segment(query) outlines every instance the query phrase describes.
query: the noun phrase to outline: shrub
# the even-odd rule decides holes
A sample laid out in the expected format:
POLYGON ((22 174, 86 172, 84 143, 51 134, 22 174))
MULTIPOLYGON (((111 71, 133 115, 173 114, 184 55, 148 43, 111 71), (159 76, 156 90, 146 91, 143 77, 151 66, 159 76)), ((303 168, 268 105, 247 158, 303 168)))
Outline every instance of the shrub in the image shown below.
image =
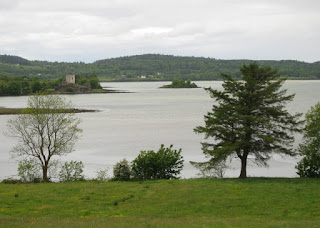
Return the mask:
POLYGON ((144 180, 164 179, 168 179, 177 178, 177 175, 179 175, 183 167, 183 161, 181 154, 181 149, 177 150, 172 150, 172 144, 169 148, 165 148, 163 144, 160 148, 157 153, 152 150, 148 151, 141 151, 137 158, 132 161, 132 172, 135 179, 144 180))
POLYGON ((96 171, 97 175, 95 179, 95 180, 100 181, 107 181, 109 178, 108 174, 109 168, 105 168, 107 169, 100 169, 96 171))
POLYGON ((34 159, 27 159, 19 161, 18 168, 18 175, 23 183, 39 183, 41 180, 41 167, 38 162, 34 159))
POLYGON ((112 179, 116 180, 125 181, 130 180, 131 174, 131 168, 127 160, 125 159, 123 159, 114 166, 113 170, 114 178, 112 179))
POLYGON ((60 181, 75 181, 84 180, 83 170, 84 166, 82 162, 72 161, 68 162, 65 162, 61 168, 60 172, 59 173, 59 177, 60 181))
POLYGON ((299 150, 300 154, 304 156, 302 160, 298 163, 296 167, 298 170, 297 174, 301 177, 320 177, 320 102, 310 109, 306 115, 306 121, 305 132, 303 142, 299 146, 299 150))
POLYGON ((71 93, 75 92, 73 91, 75 90, 71 87, 68 87, 66 90, 66 92, 71 93))
POLYGON ((226 170, 228 167, 225 163, 225 161, 221 161, 223 162, 213 164, 209 162, 210 163, 203 162, 205 163, 194 162, 190 162, 192 165, 200 170, 200 173, 196 174, 202 178, 223 178, 226 170))
POLYGON ((6 184, 17 184, 21 183, 21 180, 9 178, 5 179, 3 179, 1 183, 6 184))
POLYGON ((320 177, 320 156, 316 156, 312 155, 311 156, 307 156, 305 157, 297 164, 296 169, 298 170, 297 174, 301 177, 312 177, 310 178, 320 177))

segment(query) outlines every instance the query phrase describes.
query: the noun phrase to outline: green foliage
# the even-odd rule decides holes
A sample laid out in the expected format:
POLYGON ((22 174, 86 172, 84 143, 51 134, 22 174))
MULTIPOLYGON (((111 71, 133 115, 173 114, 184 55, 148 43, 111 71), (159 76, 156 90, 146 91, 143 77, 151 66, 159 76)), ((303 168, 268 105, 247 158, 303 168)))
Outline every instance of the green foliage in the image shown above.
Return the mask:
POLYGON ((41 166, 38 161, 33 158, 29 158, 31 159, 27 159, 19 161, 18 168, 18 175, 23 183, 32 183, 32 182, 36 183, 40 182, 41 178, 41 166))
POLYGON ((301 161, 299 161, 296 167, 297 171, 298 170, 297 174, 301 177, 319 178, 320 176, 320 158, 319 154, 310 154, 307 156, 303 157, 301 161))
MULTIPOLYGON (((56 79, 40 79, 39 77, 35 77, 29 76, 31 77, 21 76, 6 76, 0 75, 0 95, 26 95, 44 92, 50 93, 54 93, 56 88, 61 85, 64 80, 65 82, 65 77, 56 79)), ((83 75, 76 75, 76 83, 82 85, 86 84, 90 85, 92 89, 101 90, 100 82, 98 78, 95 74, 85 74, 83 75)), ((71 87, 65 92, 73 93, 74 89, 71 87)), ((1 64, 0 67, 1 69, 1 64)))
POLYGON ((214 142, 206 142, 202 143, 202 149, 204 154, 212 158, 207 162, 197 164, 207 167, 213 167, 217 164, 224 162, 229 158, 238 157, 241 161, 241 172, 239 177, 245 178, 247 176, 246 171, 248 156, 254 156, 255 162, 259 165, 267 166, 267 161, 273 153, 283 154, 292 156, 296 153, 290 148, 294 140, 293 132, 301 132, 300 126, 303 122, 298 120, 301 114, 297 114, 291 115, 286 109, 286 103, 292 100, 294 95, 285 95, 286 90, 280 90, 285 79, 280 78, 277 72, 268 67, 260 67, 255 63, 248 65, 244 65, 240 70, 243 76, 241 81, 235 80, 230 75, 223 75, 224 79, 223 85, 224 91, 206 88, 210 95, 216 102, 213 106, 212 111, 205 115, 205 126, 199 126, 193 130, 197 133, 204 133, 206 139, 213 138, 214 142))
POLYGON ((73 91, 75 90, 71 87, 68 87, 66 91, 66 92, 71 93, 75 92, 73 91))
POLYGON ((19 82, 14 81, 10 81, 8 84, 7 91, 8 94, 13 95, 20 95, 21 93, 21 86, 19 82))
POLYGON ((31 82, 31 90, 33 93, 40 92, 42 89, 41 84, 39 80, 35 80, 31 82))
POLYGON ((90 74, 88 74, 76 75, 76 83, 81 84, 79 85, 90 84, 91 88, 94 89, 101 89, 100 82, 96 74, 92 73, 90 74))
POLYGON ((183 167, 183 162, 184 162, 183 158, 181 154, 181 149, 177 150, 172 149, 172 145, 166 149, 162 144, 160 148, 156 153, 152 150, 148 151, 141 151, 137 158, 132 161, 132 171, 134 179, 143 180, 168 179, 172 179, 177 178, 181 171, 183 167))
POLYGON ((87 78, 83 78, 77 79, 76 77, 76 83, 80 84, 81 85, 87 84, 88 83, 88 79, 87 78))
POLYGON ((30 65, 30 61, 29 61, 26 59, 16 56, 4 55, 0 55, 0 61, 3 65, 3 63, 19 65, 30 65))
POLYGON ((100 83, 98 78, 92 78, 89 80, 89 84, 90 84, 92 89, 101 89, 100 83))
POLYGON ((113 169, 113 175, 114 175, 113 179, 116 180, 122 181, 126 181, 130 180, 131 176, 131 169, 130 165, 126 159, 124 159, 115 164, 115 165, 113 169))
POLYGON ((80 162, 75 161, 71 161, 69 162, 65 162, 61 168, 60 172, 59 173, 59 180, 64 182, 69 181, 79 181, 84 180, 83 170, 84 166, 81 160, 80 162))
POLYGON ((1 182, 1 183, 6 184, 20 184, 21 182, 21 180, 17 179, 9 178, 5 178, 7 179, 3 179, 1 182))
MULTIPOLYGON (((80 62, 69 63, 63 62, 31 61, 14 56, 0 55, 0 74, 8 76, 13 76, 18 75, 22 76, 26 75, 30 77, 35 75, 39 75, 40 79, 54 79, 63 77, 70 72, 76 72, 80 75, 90 75, 93 71, 100 79, 109 80, 143 80, 139 78, 142 74, 148 77, 144 80, 172 80, 176 78, 196 80, 216 80, 221 79, 220 71, 239 79, 241 75, 238 70, 242 65, 254 62, 250 60, 221 60, 212 58, 194 57, 186 57, 166 55, 150 54, 143 55, 131 56, 101 60, 88 64, 80 62), (120 75, 126 75, 124 79, 118 77, 120 75)), ((288 60, 272 61, 257 61, 261 66, 270 66, 274 69, 278 69, 280 74, 286 77, 302 79, 320 79, 320 62, 310 63, 288 60)))
POLYGON ((303 142, 299 146, 299 151, 302 156, 304 156, 302 160, 298 164, 296 167, 298 170, 297 174, 301 177, 320 177, 320 102, 313 107, 311 109, 306 115, 306 122, 304 138, 303 142))
POLYGON ((191 80, 190 79, 186 80, 180 79, 173 79, 172 84, 168 85, 165 85, 161 87, 164 88, 198 88, 198 87, 195 83, 191 83, 191 80))

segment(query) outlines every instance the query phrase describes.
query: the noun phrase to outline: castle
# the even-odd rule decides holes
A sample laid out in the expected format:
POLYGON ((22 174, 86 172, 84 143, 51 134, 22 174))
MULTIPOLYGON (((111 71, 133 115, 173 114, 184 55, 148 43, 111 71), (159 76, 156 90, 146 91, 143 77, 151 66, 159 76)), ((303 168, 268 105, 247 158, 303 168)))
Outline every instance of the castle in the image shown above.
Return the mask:
POLYGON ((56 89, 59 93, 84 93, 91 92, 92 90, 91 85, 87 83, 83 85, 77 84, 76 82, 76 78, 75 74, 72 73, 68 73, 66 76, 66 81, 62 82, 56 89))
POLYGON ((66 75, 66 80, 67 84, 75 84, 75 75, 71 73, 70 73, 66 75))

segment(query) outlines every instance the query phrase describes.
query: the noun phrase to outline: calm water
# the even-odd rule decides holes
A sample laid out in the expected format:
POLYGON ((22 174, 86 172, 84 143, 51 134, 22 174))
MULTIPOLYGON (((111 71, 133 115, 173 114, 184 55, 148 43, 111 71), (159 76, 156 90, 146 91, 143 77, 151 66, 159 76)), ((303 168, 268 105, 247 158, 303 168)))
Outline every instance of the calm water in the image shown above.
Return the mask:
MULTIPOLYGON (((95 113, 85 113, 77 114, 83 121, 81 125, 83 132, 83 136, 76 145, 76 151, 62 158, 62 160, 74 160, 83 161, 85 165, 85 176, 94 177, 97 169, 110 168, 109 172, 112 176, 112 167, 115 163, 124 158, 131 161, 139 154, 140 150, 157 150, 162 143, 168 146, 173 143, 174 148, 182 148, 182 154, 185 161, 185 166, 181 176, 186 178, 195 177, 198 171, 189 165, 189 161, 201 161, 205 160, 200 143, 204 136, 193 133, 193 128, 199 125, 203 125, 203 117, 211 108, 213 101, 203 89, 158 89, 166 82, 151 82, 139 83, 134 82, 130 83, 102 83, 103 86, 135 93, 109 94, 66 95, 67 99, 71 100, 77 108, 94 109, 100 111, 95 113)), ((288 105, 289 112, 306 112, 309 108, 320 100, 320 81, 288 81, 285 85, 289 93, 296 93, 295 100, 288 105)), ((269 162, 270 168, 259 167, 249 164, 248 171, 248 176, 296 177, 294 166, 300 158, 284 158, 276 156, 269 162)), ((9 152, 16 141, 3 135, 6 127, 6 121, 13 116, 0 116, 0 125, 1 129, 0 136, 0 179, 16 175, 17 162, 10 158, 9 152)), ((0 107, 25 107, 28 97, 0 97, 0 107)), ((240 174, 238 160, 234 159, 226 173, 226 177, 236 177, 240 174)), ((200 86, 222 89, 222 82, 207 81, 196 83, 200 86)), ((302 136, 296 135, 296 145, 300 142, 302 136)))

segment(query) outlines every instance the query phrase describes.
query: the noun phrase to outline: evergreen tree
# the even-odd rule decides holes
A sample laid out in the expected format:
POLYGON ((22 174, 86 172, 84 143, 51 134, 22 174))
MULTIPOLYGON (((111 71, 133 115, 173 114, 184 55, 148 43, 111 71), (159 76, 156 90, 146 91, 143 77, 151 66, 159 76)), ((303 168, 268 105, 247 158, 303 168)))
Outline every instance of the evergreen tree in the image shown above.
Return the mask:
POLYGON ((212 112, 208 112, 205 116, 205 126, 198 126, 193 130, 197 133, 204 133, 206 139, 212 137, 215 141, 202 143, 202 148, 205 155, 212 158, 207 162, 201 163, 191 162, 198 167, 202 165, 210 169, 215 167, 219 164, 224 163, 228 158, 232 158, 234 155, 241 160, 241 169, 240 178, 247 178, 247 160, 249 156, 254 158, 254 161, 259 165, 267 166, 267 160, 271 157, 272 153, 278 153, 292 156, 296 153, 290 148, 294 140, 293 132, 301 132, 301 127, 302 121, 297 120, 302 114, 297 114, 291 115, 285 108, 286 103, 290 101, 294 98, 294 94, 290 95, 286 95, 286 90, 279 90, 286 79, 280 77, 277 72, 269 67, 260 67, 255 63, 241 67, 242 80, 238 81, 227 75, 223 74, 224 81, 223 85, 224 91, 220 91, 209 88, 206 89, 216 102, 213 106, 212 112))

